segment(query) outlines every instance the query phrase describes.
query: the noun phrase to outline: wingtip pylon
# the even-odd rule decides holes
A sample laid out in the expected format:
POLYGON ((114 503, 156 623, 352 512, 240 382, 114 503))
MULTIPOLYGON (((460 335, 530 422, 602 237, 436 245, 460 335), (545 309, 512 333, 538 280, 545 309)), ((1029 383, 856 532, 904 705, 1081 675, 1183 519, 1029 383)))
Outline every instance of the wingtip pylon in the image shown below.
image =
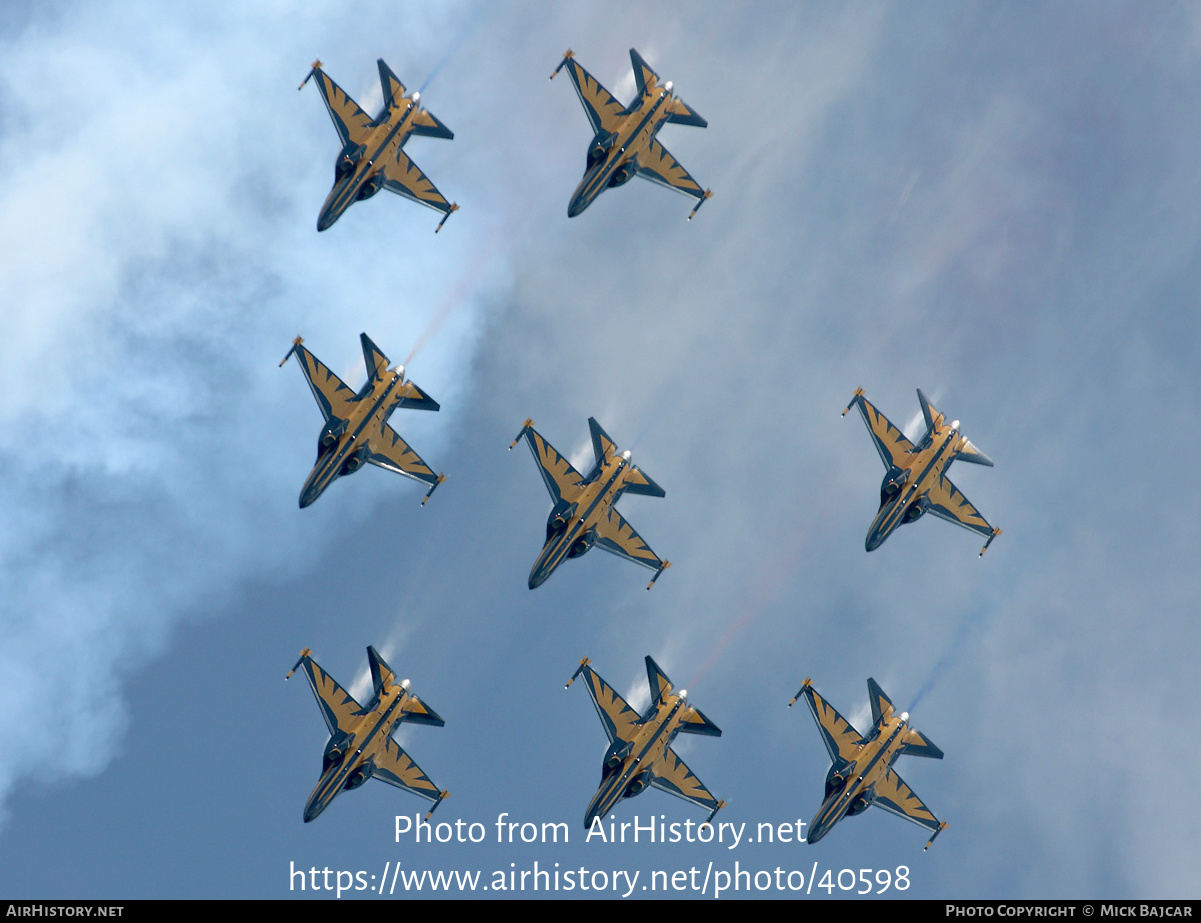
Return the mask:
POLYGON ((450 794, 448 790, 441 790, 438 795, 439 796, 425 816, 425 821, 428 821, 430 817, 440 805, 450 794))
POLYGON ((304 85, 308 82, 316 71, 322 66, 322 63, 319 59, 315 59, 307 75, 298 87, 298 91, 303 89, 304 85))
POLYGON ((811 679, 807 676, 797 693, 787 705, 791 708, 804 692, 811 684, 811 679))
POLYGON ((298 346, 299 346, 304 342, 302 337, 297 336, 292 343, 292 347, 281 361, 279 367, 286 363, 293 354, 298 346))
POLYGON ((569 688, 570 686, 580 674, 587 665, 592 661, 587 657, 582 658, 576 671, 565 685, 565 689, 569 688))
POLYGON ((508 447, 510 451, 516 444, 534 424, 533 419, 527 417, 522 426, 523 427, 508 447))
POLYGON ((568 48, 559 64, 552 73, 548 79, 553 80, 559 71, 566 63, 570 59, 574 57, 574 53, 572 49, 568 48))
POLYGON ((450 215, 459 209, 458 203, 452 203, 448 210, 443 217, 435 229, 435 233, 438 233, 450 215))
POLYGON ((859 386, 855 391, 852 399, 842 413, 844 417, 854 405, 857 399, 861 397, 865 391, 859 386))
POLYGON ((420 504, 423 507, 436 489, 445 479, 445 475, 441 472, 437 477, 420 504))
POLYGON ((723 800, 719 800, 704 822, 699 826, 711 825, 712 820, 718 811, 727 806, 727 802, 723 800))
POLYGON ((930 846, 938 835, 948 826, 948 822, 941 821, 938 828, 931 837, 923 849, 923 851, 928 850, 930 846))
POLYGON ((296 669, 298 669, 305 658, 311 655, 311 651, 309 648, 305 647, 300 653, 298 661, 288 673, 285 677, 286 682, 294 673, 296 669))
POLYGON ((706 189, 697 204, 689 215, 687 220, 691 221, 699 209, 712 195, 711 189, 706 189))
POLYGON ((671 566, 671 561, 664 561, 658 569, 646 589, 649 591, 663 572, 671 566))
POLYGON ((1002 534, 1002 530, 998 528, 994 528, 991 534, 978 555, 982 556, 995 538, 1002 534))

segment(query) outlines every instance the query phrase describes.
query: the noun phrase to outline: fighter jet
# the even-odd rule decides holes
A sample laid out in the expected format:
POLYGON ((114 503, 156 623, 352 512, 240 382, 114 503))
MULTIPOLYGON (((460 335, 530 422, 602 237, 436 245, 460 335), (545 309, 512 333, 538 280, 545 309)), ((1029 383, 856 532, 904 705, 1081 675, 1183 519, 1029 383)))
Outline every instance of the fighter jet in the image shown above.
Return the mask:
POLYGON ((914 729, 908 727, 908 713, 896 713, 893 704, 872 678, 867 681, 874 725, 869 734, 862 736, 813 689, 808 677, 788 707, 804 695, 833 762, 826 779, 823 804, 811 823, 807 837, 808 843, 817 843, 842 817, 860 814, 873 804, 933 831, 926 850, 948 823, 940 822, 891 767, 898 756, 905 754, 942 759, 942 751, 914 729))
POLYGON ((586 478, 534 430, 532 419, 527 418, 509 450, 524 436, 537 463, 554 505, 548 519, 545 544, 531 571, 528 585, 531 590, 541 585, 564 560, 581 556, 594 546, 654 570, 655 574, 647 588, 651 588, 670 562, 660 560, 615 508, 616 501, 625 493, 664 497, 664 490, 630 462, 631 452, 617 453, 616 446, 593 417, 588 419, 596 462, 586 478))
POLYGON ((633 48, 629 52, 639 95, 625 108, 576 61, 570 48, 550 78, 566 66, 594 132, 587 154, 586 171, 569 204, 568 217, 582 213, 606 188, 622 185, 636 175, 680 192, 698 200, 688 220, 711 195, 711 190, 702 190, 692 177, 656 139, 657 132, 667 122, 706 127, 707 121, 673 93, 671 81, 660 85, 658 76, 633 48))
POLYGON ((352 790, 374 777, 433 802, 426 819, 450 793, 439 789, 390 736, 403 721, 442 727, 445 721, 411 692, 408 678, 396 683, 394 672, 370 645, 367 649, 374 691, 366 706, 361 705, 314 661, 308 648, 303 649, 297 662, 285 679, 303 667, 331 735, 324 752, 322 775, 305 808, 304 821, 309 822, 318 816, 342 790, 352 790))
POLYGON ((383 188, 443 213, 435 233, 459 205, 449 203, 401 149, 412 134, 453 140, 453 132, 419 104, 420 94, 416 92, 406 98, 406 88, 380 58, 377 63, 383 92, 383 108, 374 121, 335 83, 326 75, 318 59, 298 89, 314 77, 343 146, 335 164, 335 182, 318 218, 317 231, 325 231, 356 201, 371 197, 383 188))
POLYGON ((710 810, 705 825, 726 803, 716 799, 671 748, 672 740, 681 732, 720 737, 722 731, 696 708, 687 705, 687 690, 673 691, 671 682, 648 654, 645 659, 652 701, 645 713, 640 717, 618 693, 590 667, 588 658, 583 659, 565 689, 582 674, 610 743, 603 762, 601 783, 586 812, 584 824, 587 828, 613 808, 621 798, 637 796, 650 785, 710 810))
POLYGON ((389 369, 389 360, 363 332, 361 343, 368 375, 367 382, 356 394, 302 345, 303 339, 298 336, 280 366, 295 354, 326 421, 319 438, 316 463, 300 494, 299 507, 305 508, 315 501, 336 477, 355 472, 367 462, 431 485, 422 506, 445 477, 435 473, 389 425, 387 420, 396 408, 437 411, 440 406, 410 381, 405 380, 403 366, 389 369))
POLYGON ((880 546, 899 525, 913 522, 926 512, 986 536, 987 540, 980 552, 981 556, 1001 530, 992 527, 946 476, 947 470, 956 459, 992 467, 994 463, 959 433, 959 421, 946 422, 944 415, 931 405, 921 390, 917 391, 927 429, 916 447, 903 433, 864 398, 862 388, 858 388, 842 416, 857 405, 887 470, 881 487, 879 511, 868 532, 865 544, 868 553, 880 546))

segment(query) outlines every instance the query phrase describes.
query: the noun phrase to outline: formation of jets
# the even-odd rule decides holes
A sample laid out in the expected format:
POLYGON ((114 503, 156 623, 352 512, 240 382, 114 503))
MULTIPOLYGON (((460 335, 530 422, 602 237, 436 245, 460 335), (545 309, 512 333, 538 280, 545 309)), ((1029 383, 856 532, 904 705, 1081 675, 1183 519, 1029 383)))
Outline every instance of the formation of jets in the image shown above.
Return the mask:
POLYGON ((891 701, 872 678, 867 680, 873 725, 868 734, 862 735, 814 690, 807 677, 790 705, 803 696, 813 715, 832 762, 826 780, 823 804, 807 829, 807 842, 816 844, 843 817, 856 815, 875 805, 933 831, 925 849, 948 824, 939 821, 891 767, 902 753, 942 760, 943 752, 920 733, 908 726, 909 713, 897 713, 891 701))
POLYGON ((397 408, 437 411, 440 405, 404 377, 404 367, 390 368, 388 357, 362 332, 361 343, 368 378, 362 388, 355 393, 335 374, 302 345, 304 340, 298 336, 280 366, 295 354, 326 421, 318 440, 317 460, 301 492, 299 503, 301 508, 311 505, 337 477, 355 472, 367 462, 431 485, 422 505, 444 479, 444 475, 435 473, 408 445, 387 422, 397 408))
POLYGON ((638 176, 697 199, 689 220, 712 193, 708 190, 703 190, 656 138, 658 131, 668 122, 707 128, 705 119, 673 93, 672 81, 660 85, 658 76, 635 49, 629 49, 638 95, 629 106, 623 106, 603 86, 575 61, 574 54, 569 48, 550 78, 566 67, 595 135, 588 147, 585 173, 569 204, 568 217, 579 215, 607 188, 619 186, 638 176))
POLYGON ((863 390, 858 388, 843 414, 857 405, 887 471, 881 486, 879 511, 868 532, 865 544, 867 552, 875 550, 901 525, 913 522, 927 512, 987 537, 981 556, 1001 530, 992 527, 946 476, 947 469, 957 459, 991 467, 994 463, 959 433, 959 420, 947 423, 945 417, 932 406, 921 390, 917 392, 927 430, 916 446, 863 396, 863 390))
POLYGON ((716 799, 671 748, 672 741, 680 732, 719 737, 722 731, 701 712, 688 704, 686 690, 674 691, 670 680, 648 654, 645 660, 652 702, 641 716, 592 669, 588 658, 583 659, 565 688, 582 675, 610 744, 603 761, 601 783, 585 813, 584 826, 589 828, 623 798, 634 797, 650 786, 708 809, 707 824, 726 803, 716 799))
POLYGON ((664 497, 666 492, 630 461, 631 452, 618 453, 616 446, 593 417, 588 420, 596 463, 586 478, 533 428, 533 421, 527 418, 509 448, 525 437, 554 504, 548 519, 544 546, 530 573, 529 589, 539 587, 564 560, 581 556, 594 546, 654 570, 648 591, 671 562, 660 560, 615 508, 616 501, 625 493, 664 497))
MULTIPOLYGON (((428 484, 422 506, 444 478, 419 457, 387 422, 397 408, 438 411, 439 405, 405 376, 364 333, 360 340, 368 379, 356 393, 307 350, 298 336, 280 366, 295 354, 324 417, 315 464, 301 492, 299 506, 309 507, 336 478, 370 463, 428 484)), ((303 668, 329 729, 321 777, 306 806, 305 823, 317 817, 338 794, 375 777, 431 801, 430 815, 446 796, 391 738, 401 721, 443 726, 443 719, 411 693, 372 647, 367 648, 374 692, 363 706, 318 666, 306 647, 288 677, 303 668)), ((581 556, 595 546, 654 571, 648 590, 671 564, 659 558, 614 507, 625 492, 663 498, 664 491, 619 449, 593 417, 588 420, 595 462, 585 476, 525 421, 510 449, 524 437, 552 499, 544 545, 528 576, 530 590, 542 585, 564 560, 581 556)), ((715 798, 671 748, 679 732, 721 737, 721 730, 678 691, 651 657, 645 658, 652 702, 640 715, 582 659, 567 686, 582 676, 609 739, 600 784, 584 815, 588 829, 621 801, 653 786, 708 810, 706 825, 726 803, 715 798)), ((690 219, 712 193, 702 189, 656 138, 668 122, 706 128, 707 122, 665 84, 635 49, 630 50, 637 96, 625 107, 579 64, 569 48, 550 78, 566 69, 595 134, 588 147, 585 172, 569 203, 568 217, 579 215, 605 190, 640 176, 695 199, 690 219)), ((453 140, 453 132, 420 104, 380 58, 378 68, 384 105, 373 119, 314 62, 302 84, 315 81, 342 145, 335 164, 335 181, 318 217, 317 230, 326 231, 353 204, 384 188, 442 213, 436 232, 455 209, 402 150, 413 134, 453 140)), ((819 842, 841 818, 858 814, 875 804, 933 831, 927 847, 945 827, 891 768, 901 753, 942 759, 942 752, 908 724, 874 680, 868 679, 873 727, 862 736, 816 692, 807 678, 794 700, 805 698, 831 757, 822 805, 809 827, 808 842, 819 842)), ((981 554, 1001 531, 992 527, 946 476, 955 459, 991 466, 993 462, 976 448, 917 390, 927 431, 914 445, 857 390, 843 414, 858 406, 886 469, 879 508, 864 545, 870 553, 899 527, 929 512, 987 537, 981 554)))
POLYGON ((308 648, 301 651, 299 659, 285 679, 302 667, 314 693, 330 734, 324 753, 322 775, 305 808, 303 821, 310 822, 323 812, 340 792, 357 788, 372 777, 410 792, 433 803, 426 819, 449 793, 437 787, 391 736, 402 722, 443 727, 444 720, 410 691, 412 683, 407 679, 397 682, 395 673, 370 645, 367 650, 374 692, 366 705, 361 705, 314 661, 308 648))

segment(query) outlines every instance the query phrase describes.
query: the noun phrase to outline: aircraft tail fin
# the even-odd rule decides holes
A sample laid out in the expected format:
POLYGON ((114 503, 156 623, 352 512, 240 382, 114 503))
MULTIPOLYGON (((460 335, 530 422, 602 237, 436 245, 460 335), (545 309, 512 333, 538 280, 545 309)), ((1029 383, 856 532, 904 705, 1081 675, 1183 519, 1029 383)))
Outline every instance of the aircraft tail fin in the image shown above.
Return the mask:
POLYGON ((381 58, 377 62, 385 107, 390 108, 406 95, 406 88, 381 58))
POLYGON ((617 452, 616 444, 601 427, 594 417, 590 417, 588 421, 597 466, 602 466, 611 459, 617 452))
POLYGON ((882 721, 886 721, 891 717, 895 710, 892 702, 873 678, 867 679, 873 723, 878 726, 882 721))
POLYGON ((658 75, 646 62, 636 50, 631 47, 630 52, 631 62, 637 86, 637 91, 640 97, 645 91, 648 83, 658 84, 658 75))
POLYGON ((917 392, 928 434, 937 423, 941 423, 944 418, 942 414, 931 404, 920 388, 916 390, 917 392))
POLYGON ((365 333, 360 333, 361 344, 368 377, 373 382, 379 380, 388 369, 389 363, 388 357, 381 351, 365 333))
POLYGON ((372 646, 368 646, 367 650, 373 685, 375 693, 380 693, 386 685, 392 685, 395 681, 395 673, 372 646))
POLYGON ((652 703, 658 702, 663 696, 671 691, 672 687, 671 681, 651 657, 647 655, 645 660, 651 695, 652 703))
POLYGON ((936 759, 942 759, 944 755, 942 751, 922 734, 915 729, 909 728, 902 738, 902 746, 899 753, 936 759))

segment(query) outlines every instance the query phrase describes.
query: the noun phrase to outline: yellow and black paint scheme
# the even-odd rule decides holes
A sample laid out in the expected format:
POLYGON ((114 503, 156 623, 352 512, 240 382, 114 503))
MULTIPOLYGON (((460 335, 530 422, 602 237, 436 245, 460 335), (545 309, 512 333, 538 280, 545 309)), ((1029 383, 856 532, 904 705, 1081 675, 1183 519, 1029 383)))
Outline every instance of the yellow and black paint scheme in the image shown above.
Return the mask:
POLYGON ((919 732, 908 726, 908 713, 898 713, 888 697, 873 679, 867 679, 874 726, 867 735, 860 735, 814 688, 807 677, 789 707, 803 696, 813 715, 832 762, 826 780, 823 804, 809 826, 807 841, 815 844, 843 817, 856 815, 875 805, 933 831, 925 849, 948 824, 940 822, 891 767, 902 753, 942 760, 943 752, 919 732))
POLYGON ((589 829, 597 818, 603 818, 621 799, 638 795, 650 785, 709 810, 706 825, 725 804, 714 797, 671 748, 672 741, 681 732, 721 737, 721 730, 701 712, 688 704, 686 690, 674 691, 671 682, 649 655, 645 659, 652 700, 645 713, 640 715, 592 669, 588 658, 583 658, 567 686, 582 676, 610 743, 603 762, 601 783, 585 814, 584 826, 589 829))
POLYGON ((361 705, 314 661, 308 648, 301 651, 299 659, 285 679, 299 669, 303 670, 315 695, 330 734, 324 753, 322 775, 305 808, 303 821, 310 822, 320 814, 340 792, 356 788, 372 777, 410 792, 433 803, 426 819, 450 793, 437 787, 391 736, 402 722, 443 726, 444 720, 410 691, 412 685, 408 679, 397 682, 395 673, 370 645, 367 650, 374 691, 366 705, 361 705))
POLYGON ((664 497, 666 492, 630 461, 630 451, 618 454, 616 446, 593 417, 588 420, 596 462, 586 478, 533 428, 533 421, 527 418, 509 448, 525 437, 554 504, 548 520, 544 546, 531 571, 528 585, 531 590, 541 585, 564 560, 581 556, 594 546, 653 570, 655 574, 647 587, 648 591, 670 563, 659 558, 614 507, 624 493, 664 497))
POLYGON ((712 192, 703 189, 656 139, 659 129, 668 122, 703 127, 707 127, 707 121, 672 92, 672 82, 660 84, 658 76, 634 48, 630 53, 638 94, 628 107, 622 105, 594 78, 576 62, 573 52, 569 49, 551 76, 551 80, 563 68, 567 69, 594 133, 587 152, 586 171, 569 204, 568 217, 582 213, 606 188, 621 185, 637 175, 698 200, 689 217, 689 221, 712 192))
POLYGON ((308 507, 339 476, 357 471, 363 464, 370 463, 430 485, 422 505, 444 479, 444 474, 437 474, 419 457, 386 421, 397 408, 437 411, 440 405, 404 377, 404 367, 389 368, 389 360, 364 332, 360 341, 369 378, 357 394, 303 346, 303 339, 298 336, 280 366, 295 354, 324 417, 325 424, 319 437, 316 463, 300 494, 299 507, 308 507))
POLYGON ((1001 530, 992 527, 945 474, 953 461, 959 460, 992 467, 993 462, 960 434, 959 421, 947 422, 945 416, 932 406, 921 390, 917 391, 926 426, 926 432, 916 446, 863 396, 863 390, 858 388, 842 416, 857 406, 887 471, 881 486, 879 509, 866 537, 865 546, 868 552, 876 550, 900 525, 910 523, 928 513, 983 535, 987 540, 980 551, 981 556, 1001 530))
POLYGON ((382 188, 443 213, 435 233, 459 205, 449 203, 402 149, 412 134, 453 140, 453 132, 419 104, 420 94, 416 92, 406 97, 406 88, 380 58, 377 63, 383 92, 383 109, 374 120, 325 73, 319 60, 314 62, 300 89, 312 78, 317 84, 342 145, 335 163, 335 183, 321 210, 317 224, 318 231, 325 231, 355 202, 372 196, 382 188))

